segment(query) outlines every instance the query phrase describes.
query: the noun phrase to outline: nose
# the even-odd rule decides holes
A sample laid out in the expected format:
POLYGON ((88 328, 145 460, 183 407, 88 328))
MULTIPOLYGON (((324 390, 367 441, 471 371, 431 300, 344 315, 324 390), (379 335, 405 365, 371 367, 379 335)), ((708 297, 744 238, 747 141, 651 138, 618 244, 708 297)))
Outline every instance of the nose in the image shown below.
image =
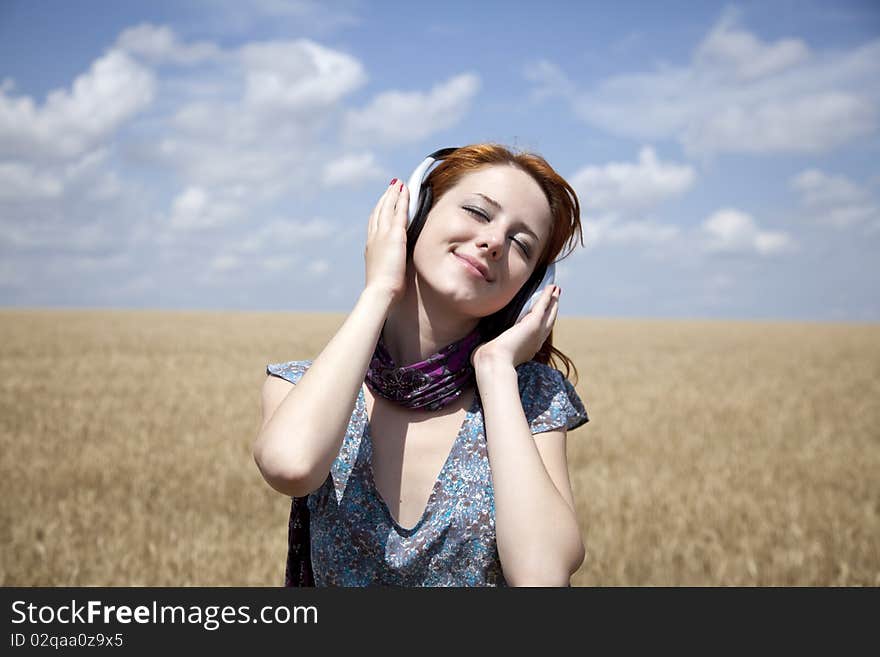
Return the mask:
POLYGON ((482 233, 478 242, 478 249, 486 251, 486 255, 494 260, 500 258, 503 253, 505 242, 505 238, 502 232, 494 225, 490 226, 486 226, 486 230, 482 233))

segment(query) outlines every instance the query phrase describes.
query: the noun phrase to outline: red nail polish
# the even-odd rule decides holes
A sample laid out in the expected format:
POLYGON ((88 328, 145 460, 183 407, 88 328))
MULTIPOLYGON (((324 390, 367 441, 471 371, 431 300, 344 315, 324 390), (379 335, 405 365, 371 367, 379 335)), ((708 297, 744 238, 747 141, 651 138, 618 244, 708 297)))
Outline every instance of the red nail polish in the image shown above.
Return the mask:
POLYGON ((402 182, 400 185, 399 191, 402 191, 403 190, 403 186, 404 186, 402 182))
POLYGON ((394 183, 398 180, 395 178, 393 178, 389 184, 390 185, 394 185, 394 183))

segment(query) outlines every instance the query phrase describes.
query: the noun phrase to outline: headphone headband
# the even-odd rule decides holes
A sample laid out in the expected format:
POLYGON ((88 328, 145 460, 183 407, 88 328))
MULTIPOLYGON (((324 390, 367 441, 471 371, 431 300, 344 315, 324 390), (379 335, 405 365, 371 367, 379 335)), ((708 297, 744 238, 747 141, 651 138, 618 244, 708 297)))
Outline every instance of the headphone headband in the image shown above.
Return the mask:
POLYGON ((408 225, 413 221, 417 212, 422 184, 430 171, 437 162, 458 149, 456 147, 452 147, 438 150, 426 157, 423 161, 414 171, 410 177, 407 184, 410 193, 410 197, 408 213, 408 225))

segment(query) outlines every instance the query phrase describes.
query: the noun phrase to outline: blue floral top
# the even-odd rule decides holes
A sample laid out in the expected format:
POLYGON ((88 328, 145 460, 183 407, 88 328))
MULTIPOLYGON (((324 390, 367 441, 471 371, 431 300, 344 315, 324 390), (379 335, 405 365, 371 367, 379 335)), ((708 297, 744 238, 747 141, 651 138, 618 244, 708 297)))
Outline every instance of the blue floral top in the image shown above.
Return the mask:
MULTIPOLYGON (((316 586, 506 586, 496 545, 494 498, 479 389, 432 490, 421 520, 409 530, 397 524, 375 486, 371 469, 372 445, 363 389, 360 390, 341 448, 322 487, 308 496, 311 543, 311 562, 316 586)), ((584 405, 570 382, 557 369, 531 360, 516 367, 523 409, 533 434, 563 428, 570 431, 589 421, 584 405)), ((313 361, 305 360, 267 365, 267 372, 296 384, 313 361)))

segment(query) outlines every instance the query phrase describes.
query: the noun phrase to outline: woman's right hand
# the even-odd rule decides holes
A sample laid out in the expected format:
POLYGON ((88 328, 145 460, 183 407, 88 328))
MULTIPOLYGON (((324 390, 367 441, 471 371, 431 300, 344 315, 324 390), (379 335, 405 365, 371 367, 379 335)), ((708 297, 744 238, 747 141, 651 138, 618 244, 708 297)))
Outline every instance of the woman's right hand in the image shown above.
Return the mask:
POLYGON ((394 179, 381 197, 370 215, 365 253, 366 269, 366 288, 378 289, 390 295, 394 304, 403 297, 406 288, 407 220, 409 201, 409 190, 401 181, 394 179))

